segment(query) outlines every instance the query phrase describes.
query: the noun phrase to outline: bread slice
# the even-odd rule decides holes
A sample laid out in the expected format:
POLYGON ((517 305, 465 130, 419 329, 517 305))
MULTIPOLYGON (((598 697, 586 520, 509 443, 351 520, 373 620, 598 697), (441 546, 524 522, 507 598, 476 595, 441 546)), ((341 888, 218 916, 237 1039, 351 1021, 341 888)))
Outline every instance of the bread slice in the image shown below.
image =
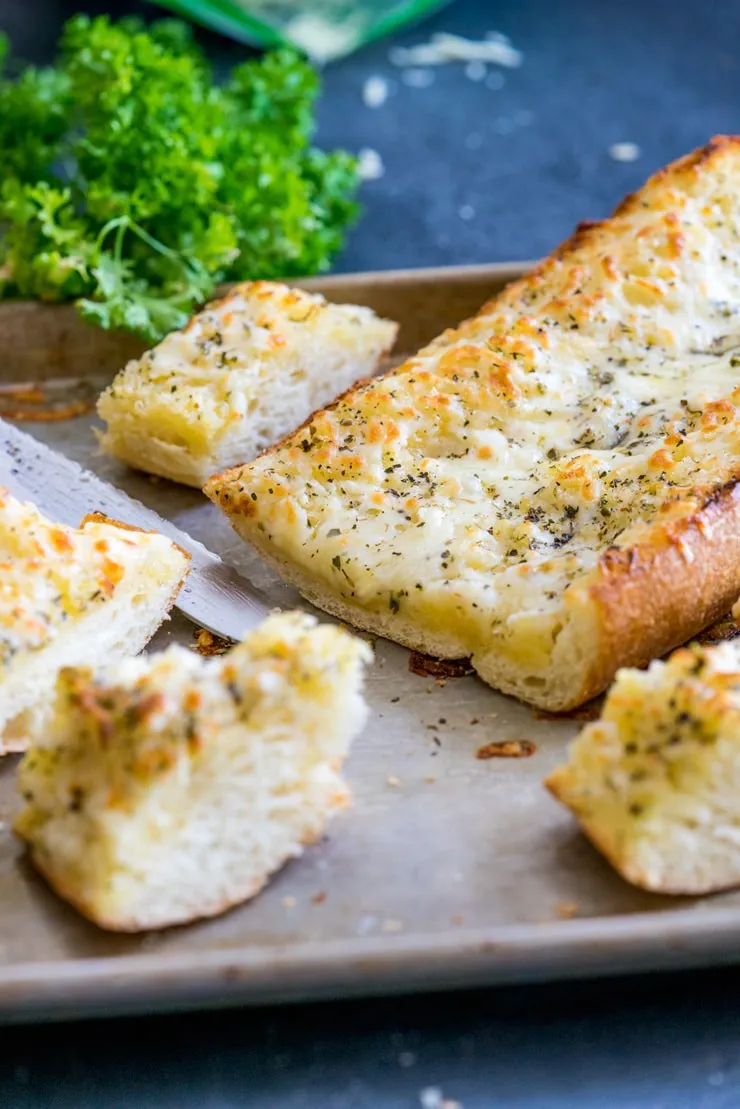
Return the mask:
POLYGON ((397 325, 360 306, 330 304, 321 296, 267 281, 237 284, 228 295, 194 316, 183 330, 170 333, 158 346, 124 368, 98 401, 98 413, 108 426, 100 439, 104 450, 134 467, 199 488, 217 470, 252 459, 357 380, 370 374, 395 341, 397 325))
POLYGON ((166 617, 187 572, 189 557, 168 539, 94 516, 87 517, 78 530, 51 523, 32 506, 18 501, 5 490, 0 490, 0 754, 26 749, 28 733, 45 714, 59 668, 65 665, 87 665, 102 659, 111 661, 140 651, 166 617))
POLYGON ((740 591, 740 433, 736 407, 740 394, 740 138, 720 138, 657 174, 602 224, 584 224, 555 254, 482 308, 479 315, 444 334, 397 370, 352 390, 258 460, 211 479, 205 492, 227 512, 236 530, 313 603, 360 627, 445 659, 471 656, 477 673, 491 685, 548 710, 568 710, 605 688, 621 665, 641 665, 685 641, 728 609, 740 591))
POLYGON ((622 669, 607 697, 600 719, 586 727, 571 747, 567 763, 552 772, 545 783, 551 792, 574 812, 586 834, 626 880, 645 889, 671 894, 700 894, 740 885, 740 640, 713 647, 695 645, 677 650, 667 662, 654 661, 647 671, 622 669))
POLYGON ((63 670, 58 682, 52 724, 38 735, 20 767, 19 788, 26 802, 15 829, 28 844, 33 862, 60 895, 101 927, 119 931, 153 929, 214 915, 256 894, 274 871, 322 834, 327 818, 349 800, 339 769, 352 739, 363 726, 367 710, 361 692, 364 665, 372 656, 367 644, 332 626, 317 626, 314 618, 300 614, 273 615, 228 654, 206 660, 178 645, 159 655, 127 661, 96 673, 87 669, 63 670))

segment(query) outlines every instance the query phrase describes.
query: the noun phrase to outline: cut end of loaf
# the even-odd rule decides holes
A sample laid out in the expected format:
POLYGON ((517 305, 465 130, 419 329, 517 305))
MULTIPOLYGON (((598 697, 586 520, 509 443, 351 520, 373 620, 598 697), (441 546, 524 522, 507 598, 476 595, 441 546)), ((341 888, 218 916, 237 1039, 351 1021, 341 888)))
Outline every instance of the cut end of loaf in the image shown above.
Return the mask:
POLYGON ((209 660, 176 646, 158 656, 129 660, 105 671, 63 670, 56 689, 53 720, 36 738, 20 767, 19 788, 26 801, 15 828, 28 845, 33 862, 59 894, 102 927, 125 932, 159 928, 217 914, 255 894, 278 868, 321 835, 328 817, 346 805, 350 794, 339 772, 352 740, 363 726, 367 710, 362 695, 363 672, 372 655, 366 644, 338 628, 320 625, 304 614, 273 615, 229 653, 209 660))

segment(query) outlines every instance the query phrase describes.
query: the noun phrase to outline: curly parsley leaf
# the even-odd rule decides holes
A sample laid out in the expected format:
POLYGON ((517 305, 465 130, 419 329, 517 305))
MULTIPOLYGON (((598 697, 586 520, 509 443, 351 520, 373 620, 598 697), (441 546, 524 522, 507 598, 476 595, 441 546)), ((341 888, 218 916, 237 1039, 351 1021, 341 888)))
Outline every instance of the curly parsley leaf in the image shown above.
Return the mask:
MULTIPOLYGON (((357 210, 353 198, 358 183, 355 160, 343 152, 325 153, 311 146, 318 77, 297 54, 284 49, 238 67, 224 86, 215 85, 207 62, 185 24, 166 19, 145 28, 140 21, 76 16, 64 28, 57 64, 47 69, 26 68, 16 80, 0 75, 0 295, 78 301, 83 316, 106 328, 127 328, 153 342, 177 325, 225 279, 277 278, 326 270, 357 210)), ((0 39, 0 66, 7 51, 0 39)))

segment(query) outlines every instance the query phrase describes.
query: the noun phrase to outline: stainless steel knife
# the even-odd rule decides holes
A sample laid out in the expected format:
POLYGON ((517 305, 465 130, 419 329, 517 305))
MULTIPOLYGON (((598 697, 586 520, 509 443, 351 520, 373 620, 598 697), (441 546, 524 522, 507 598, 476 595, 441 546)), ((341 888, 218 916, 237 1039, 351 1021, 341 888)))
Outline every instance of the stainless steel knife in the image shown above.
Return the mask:
POLYGON ((85 513, 98 511, 119 521, 158 532, 170 538, 191 555, 191 568, 175 605, 189 618, 201 626, 221 636, 237 639, 263 619, 272 606, 264 595, 246 579, 198 542, 153 511, 97 476, 8 423, 0 420, 0 484, 20 499, 28 500, 55 522, 78 527, 85 513))

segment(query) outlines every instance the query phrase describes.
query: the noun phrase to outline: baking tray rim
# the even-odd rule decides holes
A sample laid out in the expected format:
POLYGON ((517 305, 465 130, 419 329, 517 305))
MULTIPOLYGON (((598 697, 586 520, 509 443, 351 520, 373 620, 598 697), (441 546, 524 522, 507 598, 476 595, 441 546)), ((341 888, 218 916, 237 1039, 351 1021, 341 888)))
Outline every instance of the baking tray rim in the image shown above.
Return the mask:
MULTIPOLYGON (((712 908, 705 899, 697 906, 609 916, 469 929, 454 927, 447 934, 410 932, 398 935, 358 937, 350 939, 208 949, 182 954, 153 953, 34 961, 0 966, 0 1023, 219 1007, 230 1005, 374 995, 677 969, 740 962, 740 908, 712 908)), ((532 266, 531 262, 495 263, 331 274, 294 282, 327 293, 344 286, 408 284, 427 287, 441 281, 498 282, 516 279, 532 266)), ((68 311, 68 307, 43 306, 43 310, 68 311)))
POLYGON ((740 962, 739 910, 700 907, 650 913, 453 931, 445 935, 411 933, 385 937, 379 952, 377 936, 336 941, 288 943, 273 946, 202 951, 181 955, 143 954, 25 963, 5 968, 0 975, 0 1022, 11 1022, 220 1007, 231 1005, 331 999, 636 973, 740 962))

